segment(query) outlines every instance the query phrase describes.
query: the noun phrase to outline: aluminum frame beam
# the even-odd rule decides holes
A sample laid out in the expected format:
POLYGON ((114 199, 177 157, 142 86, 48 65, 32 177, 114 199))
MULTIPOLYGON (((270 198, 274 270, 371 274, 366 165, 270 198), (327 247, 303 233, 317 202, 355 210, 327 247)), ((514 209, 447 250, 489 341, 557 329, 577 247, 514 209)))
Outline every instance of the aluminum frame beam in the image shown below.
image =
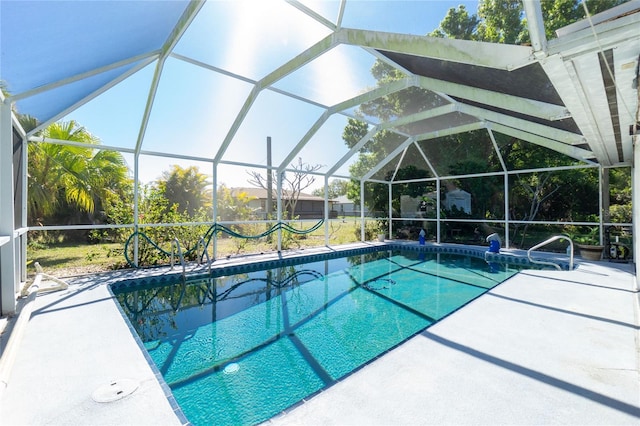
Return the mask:
POLYGON ((261 91, 298 69, 335 47, 339 43, 335 33, 332 33, 315 44, 291 60, 282 65, 259 81, 254 86, 224 139, 214 159, 217 164, 222 158, 238 130, 261 91))
POLYGON ((557 105, 483 89, 431 78, 419 76, 419 81, 420 87, 432 91, 445 93, 450 96, 453 96, 489 105, 543 119, 553 121, 570 117, 570 113, 566 107, 562 105, 557 105))
POLYGON ((16 252, 17 244, 14 231, 16 227, 14 222, 13 151, 13 137, 11 111, 11 103, 2 101, 0 105, 0 302, 0 311, 2 315, 13 314, 16 310, 16 295, 19 284, 19 268, 17 264, 18 257, 16 252))
POLYGON ((405 89, 414 85, 414 79, 402 79, 377 88, 337 104, 327 109, 308 131, 299 142, 282 162, 278 168, 278 172, 282 171, 306 145, 313 136, 332 115, 341 111, 361 104, 405 89))
POLYGON ((586 142, 584 136, 567 131, 546 126, 546 125, 536 123, 478 107, 459 103, 458 106, 458 111, 478 118, 484 120, 498 123, 515 128, 519 128, 530 133, 534 133, 552 140, 556 140, 562 143, 572 145, 580 145, 586 142))
MULTIPOLYGON (((548 41, 548 55, 560 54, 565 60, 569 60, 578 55, 583 55, 587 53, 594 53, 614 47, 623 40, 640 40, 640 13, 628 13, 630 14, 605 22, 598 23, 593 27, 588 26, 588 22, 582 22, 583 27, 577 31, 571 32, 563 32, 562 29, 557 31, 560 37, 548 41)), ((629 2, 626 7, 632 8, 630 10, 640 9, 640 2, 636 1, 629 2)), ((570 26, 564 28, 570 28, 570 26)))
POLYGON ((529 64, 535 61, 531 47, 483 42, 412 35, 343 28, 337 32, 342 43, 351 45, 438 59, 498 69, 512 70, 529 64))
POLYGON ((380 170, 387 164, 393 160, 404 151, 407 146, 416 141, 416 139, 410 136, 390 153, 381 161, 362 177, 361 180, 363 182, 370 179, 372 176, 380 170))
POLYGON ((499 123, 489 122, 489 127, 497 132, 517 138, 561 153, 579 161, 589 162, 589 159, 594 159, 595 157, 592 152, 575 146, 569 145, 535 134, 529 133, 521 129, 510 127, 499 123))
POLYGON ((527 24, 532 46, 537 55, 538 52, 545 54, 547 47, 547 42, 542 12, 540 2, 540 0, 522 0, 523 6, 527 20, 527 24))
POLYGON ((135 149, 137 156, 140 152, 151 112, 166 59, 169 57, 172 51, 197 14, 204 5, 204 2, 197 0, 191 0, 169 36, 160 50, 160 53, 149 91, 139 131, 135 149))

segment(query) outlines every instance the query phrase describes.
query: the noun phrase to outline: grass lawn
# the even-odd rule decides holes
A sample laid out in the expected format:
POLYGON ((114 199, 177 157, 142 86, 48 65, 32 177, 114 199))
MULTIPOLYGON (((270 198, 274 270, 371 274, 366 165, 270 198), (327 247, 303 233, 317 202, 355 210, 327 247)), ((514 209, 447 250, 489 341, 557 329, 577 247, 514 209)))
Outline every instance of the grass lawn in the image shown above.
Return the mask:
POLYGON ((62 243, 45 246, 28 247, 27 254, 29 275, 35 275, 34 262, 39 262, 45 272, 54 274, 73 275, 116 269, 125 262, 122 252, 123 245, 119 243, 93 244, 71 243, 62 243))
MULTIPOLYGON (((49 244, 30 244, 27 250, 28 268, 29 277, 35 275, 34 262, 39 262, 45 272, 60 277, 65 277, 90 273, 94 273, 129 267, 123 253, 124 243, 106 243, 102 244, 80 243, 51 243, 49 244)), ((274 239, 270 242, 265 238, 258 240, 249 240, 219 237, 217 241, 217 258, 249 254, 275 252, 277 238, 274 234, 274 239)), ((336 245, 359 241, 359 221, 351 219, 347 220, 330 221, 329 226, 329 245, 336 245)), ((325 246, 324 231, 323 227, 308 235, 289 235, 283 239, 283 250, 325 246)), ((296 229, 304 229, 309 227, 308 223, 292 223, 296 229)), ((166 250, 171 250, 167 245, 166 250)))

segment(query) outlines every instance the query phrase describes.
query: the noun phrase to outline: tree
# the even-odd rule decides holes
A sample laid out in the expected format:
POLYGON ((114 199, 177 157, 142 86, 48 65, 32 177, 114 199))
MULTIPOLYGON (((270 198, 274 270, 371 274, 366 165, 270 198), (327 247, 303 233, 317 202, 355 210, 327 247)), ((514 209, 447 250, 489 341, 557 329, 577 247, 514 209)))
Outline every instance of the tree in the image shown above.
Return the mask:
MULTIPOLYGON (((207 232, 209 225, 202 224, 198 225, 173 226, 169 227, 148 227, 142 226, 144 235, 151 240, 150 244, 145 237, 140 239, 138 250, 138 265, 145 266, 161 264, 168 262, 168 256, 163 255, 156 246, 162 247, 165 251, 170 251, 173 238, 177 238, 186 260, 195 260, 202 252, 199 248, 199 240, 207 232)), ((169 201, 165 195, 164 186, 156 184, 146 185, 141 188, 138 212, 140 224, 159 224, 193 222, 207 222, 211 220, 211 210, 204 206, 190 214, 186 209, 180 209, 179 203, 169 201)), ((128 249, 133 250, 133 245, 129 245, 128 249)), ((133 251, 128 254, 133 259, 133 251)))
MULTIPOLYGON (((554 195, 561 187, 557 184, 549 184, 551 176, 551 172, 544 172, 531 174, 526 179, 519 176, 517 181, 520 187, 525 190, 529 199, 530 199, 529 210, 521 220, 533 221, 536 217, 542 205, 554 195)), ((527 223, 524 228, 522 236, 521 246, 524 246, 524 241, 529 224, 527 223)))
POLYGON ((481 19, 478 25, 477 32, 478 40, 489 42, 511 44, 520 44, 524 41, 524 29, 526 26, 522 19, 523 17, 523 8, 520 0, 483 0, 479 2, 478 10, 478 14, 481 19))
POLYGON ((211 193, 209 187, 208 177, 200 172, 196 166, 192 166, 184 168, 177 165, 173 165, 171 170, 163 172, 161 178, 157 181, 157 186, 167 200, 169 209, 175 203, 179 212, 185 213, 189 216, 194 216, 199 209, 211 207, 211 193))
MULTIPOLYGON (((361 148, 358 159, 349 167, 350 175, 354 177, 347 185, 347 198, 357 204, 360 203, 360 183, 359 179, 388 156, 393 147, 397 146, 404 138, 393 132, 385 130, 379 132, 361 148)), ((364 199, 369 211, 375 214, 385 214, 388 210, 388 192, 386 184, 374 183, 367 183, 364 187, 364 199)), ((360 120, 350 118, 343 132, 342 138, 350 149, 357 144, 368 132, 368 125, 360 120)), ((386 107, 382 107, 383 100, 377 100, 361 108, 371 108, 372 114, 374 109, 379 109, 376 113, 388 115, 393 108, 393 100, 388 101, 386 107), (379 104, 372 106, 375 102, 379 104)), ((394 164, 387 164, 381 168, 379 174, 390 179, 390 172, 394 169, 394 164)), ((384 79, 394 77, 393 72, 385 72, 392 67, 385 66, 377 69, 386 71, 377 75, 384 79)))
MULTIPOLYGON (((331 200, 347 194, 348 181, 340 179, 334 179, 329 182, 328 187, 328 196, 331 200)), ((319 188, 312 191, 313 195, 321 197, 324 197, 325 193, 324 188, 319 188)))
MULTIPOLYGON (((478 14, 469 15, 465 7, 461 5, 456 8, 451 8, 436 30, 430 33, 431 36, 512 44, 520 44, 529 43, 530 39, 521 1, 517 0, 480 0, 478 8, 478 14)), ((579 0, 549 0, 540 2, 545 26, 545 33, 548 40, 554 38, 556 30, 586 17, 584 5, 592 16, 629 0, 587 0, 583 2, 579 0)))
MULTIPOLYGON (((105 210, 105 215, 116 200, 121 199, 130 192, 132 184, 127 166, 121 154, 82 146, 70 146, 58 144, 31 142, 29 146, 28 216, 30 224, 42 223, 47 219, 80 219, 80 215, 85 214, 87 220, 93 222, 95 210, 105 210)), ((84 143, 90 145, 99 145, 99 140, 76 122, 72 121, 53 123, 42 131, 41 135, 46 138, 84 143)), ((21 123, 35 124, 28 118, 21 123)))
MULTIPOLYGON (((526 43, 530 41, 522 6, 520 0, 480 0, 477 14, 470 14, 464 6, 450 9, 437 29, 432 32, 431 36, 515 44, 526 43)), ((561 185, 563 178, 566 182, 586 185, 592 182, 590 171, 584 170, 564 173, 557 172, 549 176, 533 173, 525 177, 521 176, 518 184, 511 179, 510 187, 513 193, 510 198, 511 204, 519 203, 516 209, 523 216, 549 215, 562 204, 565 212, 583 211, 582 201, 573 195, 567 196, 571 185, 561 185), (564 203, 550 202, 561 197, 564 203), (565 200, 576 200, 567 205, 565 200)), ((436 105, 437 100, 431 92, 413 87, 363 104, 358 112, 364 116, 373 116, 383 122, 432 108, 436 105)), ((474 173, 480 168, 489 171, 484 159, 495 157, 495 152, 486 153, 480 151, 482 145, 475 143, 473 133, 446 138, 451 148, 449 154, 429 159, 438 165, 439 169, 451 175, 474 173), (466 160, 461 160, 455 155, 450 154, 458 149, 476 150, 475 155, 468 155, 466 160)), ((357 179, 386 158, 401 137, 388 131, 378 132, 360 151, 358 160, 350 167, 350 174, 357 179)), ((486 217, 495 217, 495 212, 503 209, 503 198, 495 196, 495 192, 502 184, 499 178, 455 180, 455 184, 483 200, 482 205, 474 203, 474 213, 486 217)), ((554 38, 555 30, 585 17, 584 5, 578 0, 555 0, 542 2, 542 9, 547 37, 554 38)), ((535 155, 540 167, 554 166, 561 154, 514 140, 502 146, 501 152, 509 169, 519 168, 514 163, 532 160, 535 155), (521 151, 512 148, 523 148, 526 144, 528 148, 521 151)), ((364 188, 364 197, 370 210, 386 211, 388 207, 388 192, 385 184, 369 183, 364 188)), ((371 70, 378 87, 406 77, 401 71, 382 61, 376 61, 371 70)), ((350 118, 343 132, 343 140, 350 149, 367 134, 368 126, 364 121, 350 118)), ((623 2, 625 0, 585 0, 589 13, 594 14, 623 2)), ((359 202, 360 184, 355 178, 349 184, 348 197, 355 202, 359 202)), ((391 169, 397 162, 391 162, 381 169, 378 175, 388 178, 391 169)), ((406 174, 419 173, 414 170, 407 170, 406 174)), ((562 156, 564 164, 568 164, 566 157, 562 156)), ((403 175, 399 169, 395 177, 403 175)), ((402 193, 402 187, 393 193, 402 193)), ((429 141, 435 144, 442 141, 429 141)), ((409 193, 414 189, 406 188, 409 193)))
MULTIPOLYGON (((594 15, 626 2, 630 0, 588 0, 584 1, 572 0, 556 0, 552 1, 541 1, 543 17, 545 22, 545 31, 547 39, 555 38, 555 31, 572 23, 587 17, 585 10, 585 5, 590 15, 594 15)), ((529 40, 528 31, 525 26, 525 32, 527 35, 524 39, 529 40)))
MULTIPOLYGON (((163 172, 160 179, 154 184, 143 187, 141 192, 139 208, 139 217, 140 223, 165 223, 206 222, 211 220, 211 194, 207 176, 199 172, 198 168, 194 166, 183 168, 177 165, 173 165, 170 170, 163 172)), ((168 250, 173 239, 177 238, 181 245, 186 260, 195 260, 201 252, 197 250, 200 238, 204 236, 208 228, 207 224, 194 226, 174 226, 170 228, 152 227, 145 228, 145 235, 158 245, 168 250)), ((143 265, 154 265, 165 261, 154 246, 143 239, 139 247, 139 262, 143 265)))
POLYGON ((249 202, 255 199, 255 198, 242 191, 235 194, 225 184, 221 184, 217 191, 217 199, 218 207, 217 211, 218 215, 218 221, 243 221, 251 219, 254 211, 249 205, 249 202))
POLYGON ((445 17, 440 23, 439 27, 430 33, 430 36, 443 38, 445 37, 472 40, 475 38, 475 32, 480 21, 478 17, 474 14, 470 16, 467 11, 465 5, 461 5, 456 8, 451 8, 445 17))
MULTIPOLYGON (((216 221, 242 221, 255 220, 256 209, 251 207, 250 202, 257 198, 250 195, 244 191, 234 191, 226 186, 225 184, 221 184, 217 191, 217 199, 218 207, 217 212, 218 216, 216 221)), ((241 223, 239 224, 226 225, 233 231, 241 235, 251 236, 257 235, 265 230, 254 224, 241 223)), ((254 239, 235 237, 232 242, 236 247, 238 253, 245 249, 247 244, 257 242, 254 239)), ((267 235, 267 241, 271 241, 271 235, 267 235)), ((228 237, 224 232, 221 237, 228 237)), ((265 228, 270 229, 269 224, 265 228)))
MULTIPOLYGON (((291 219, 294 217, 297 203, 301 193, 315 182, 315 177, 311 174, 320 169, 321 165, 312 165, 303 162, 299 156, 298 162, 290 164, 293 171, 284 172, 282 180, 283 188, 282 194, 283 210, 286 219, 291 219)), ((267 190, 267 177, 259 172, 252 171, 248 173, 250 177, 248 181, 250 184, 263 189, 267 190)), ((277 192, 276 185, 274 185, 272 197, 277 200, 277 192)), ((277 183, 277 178, 276 173, 272 171, 272 181, 277 183)))
MULTIPOLYGON (((549 172, 535 172, 511 176, 509 180, 511 213, 518 219, 534 220, 537 216, 544 220, 552 220, 559 219, 572 221, 584 221, 589 220, 589 214, 597 214, 593 200, 598 198, 598 182, 597 169, 579 169, 549 172)), ((555 151, 503 135, 497 135, 497 139, 502 147, 501 151, 506 167, 510 170, 519 170, 570 165, 575 161, 555 151)))
POLYGON ((632 204, 631 181, 631 168, 617 168, 615 169, 609 169, 610 193, 610 218, 611 222, 628 223, 632 222, 632 204))

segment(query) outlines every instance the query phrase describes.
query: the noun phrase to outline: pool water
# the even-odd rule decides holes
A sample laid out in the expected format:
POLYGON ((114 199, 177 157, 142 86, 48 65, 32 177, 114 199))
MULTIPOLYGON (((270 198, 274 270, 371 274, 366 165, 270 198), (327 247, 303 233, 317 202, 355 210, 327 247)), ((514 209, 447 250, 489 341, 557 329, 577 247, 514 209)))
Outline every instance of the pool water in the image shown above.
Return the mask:
POLYGON ((159 286, 143 284, 133 289, 113 291, 188 420, 195 425, 255 424, 266 420, 341 379, 446 316, 516 273, 518 269, 510 265, 489 265, 483 259, 453 254, 383 251, 342 258, 337 258, 229 276, 203 278, 159 286))

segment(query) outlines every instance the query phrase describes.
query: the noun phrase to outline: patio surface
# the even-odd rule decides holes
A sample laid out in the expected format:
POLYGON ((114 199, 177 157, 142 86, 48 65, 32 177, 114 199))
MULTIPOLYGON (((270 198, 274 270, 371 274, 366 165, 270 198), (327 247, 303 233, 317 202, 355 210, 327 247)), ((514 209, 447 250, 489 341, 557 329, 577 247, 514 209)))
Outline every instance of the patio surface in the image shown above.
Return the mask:
MULTIPOLYGON (((267 422, 276 425, 307 424, 640 424, 640 388, 638 340, 638 296, 631 264, 580 261, 577 271, 524 271, 342 381, 267 422)), ((66 290, 37 297, 14 354, 6 389, 0 389, 0 423, 22 425, 53 424, 150 424, 177 425, 185 422, 172 398, 166 398, 166 389, 143 354, 105 285, 110 280, 131 272, 117 272, 77 280, 66 290), (122 386, 126 392, 137 386, 129 396, 110 402, 95 402, 106 390, 122 386)))

